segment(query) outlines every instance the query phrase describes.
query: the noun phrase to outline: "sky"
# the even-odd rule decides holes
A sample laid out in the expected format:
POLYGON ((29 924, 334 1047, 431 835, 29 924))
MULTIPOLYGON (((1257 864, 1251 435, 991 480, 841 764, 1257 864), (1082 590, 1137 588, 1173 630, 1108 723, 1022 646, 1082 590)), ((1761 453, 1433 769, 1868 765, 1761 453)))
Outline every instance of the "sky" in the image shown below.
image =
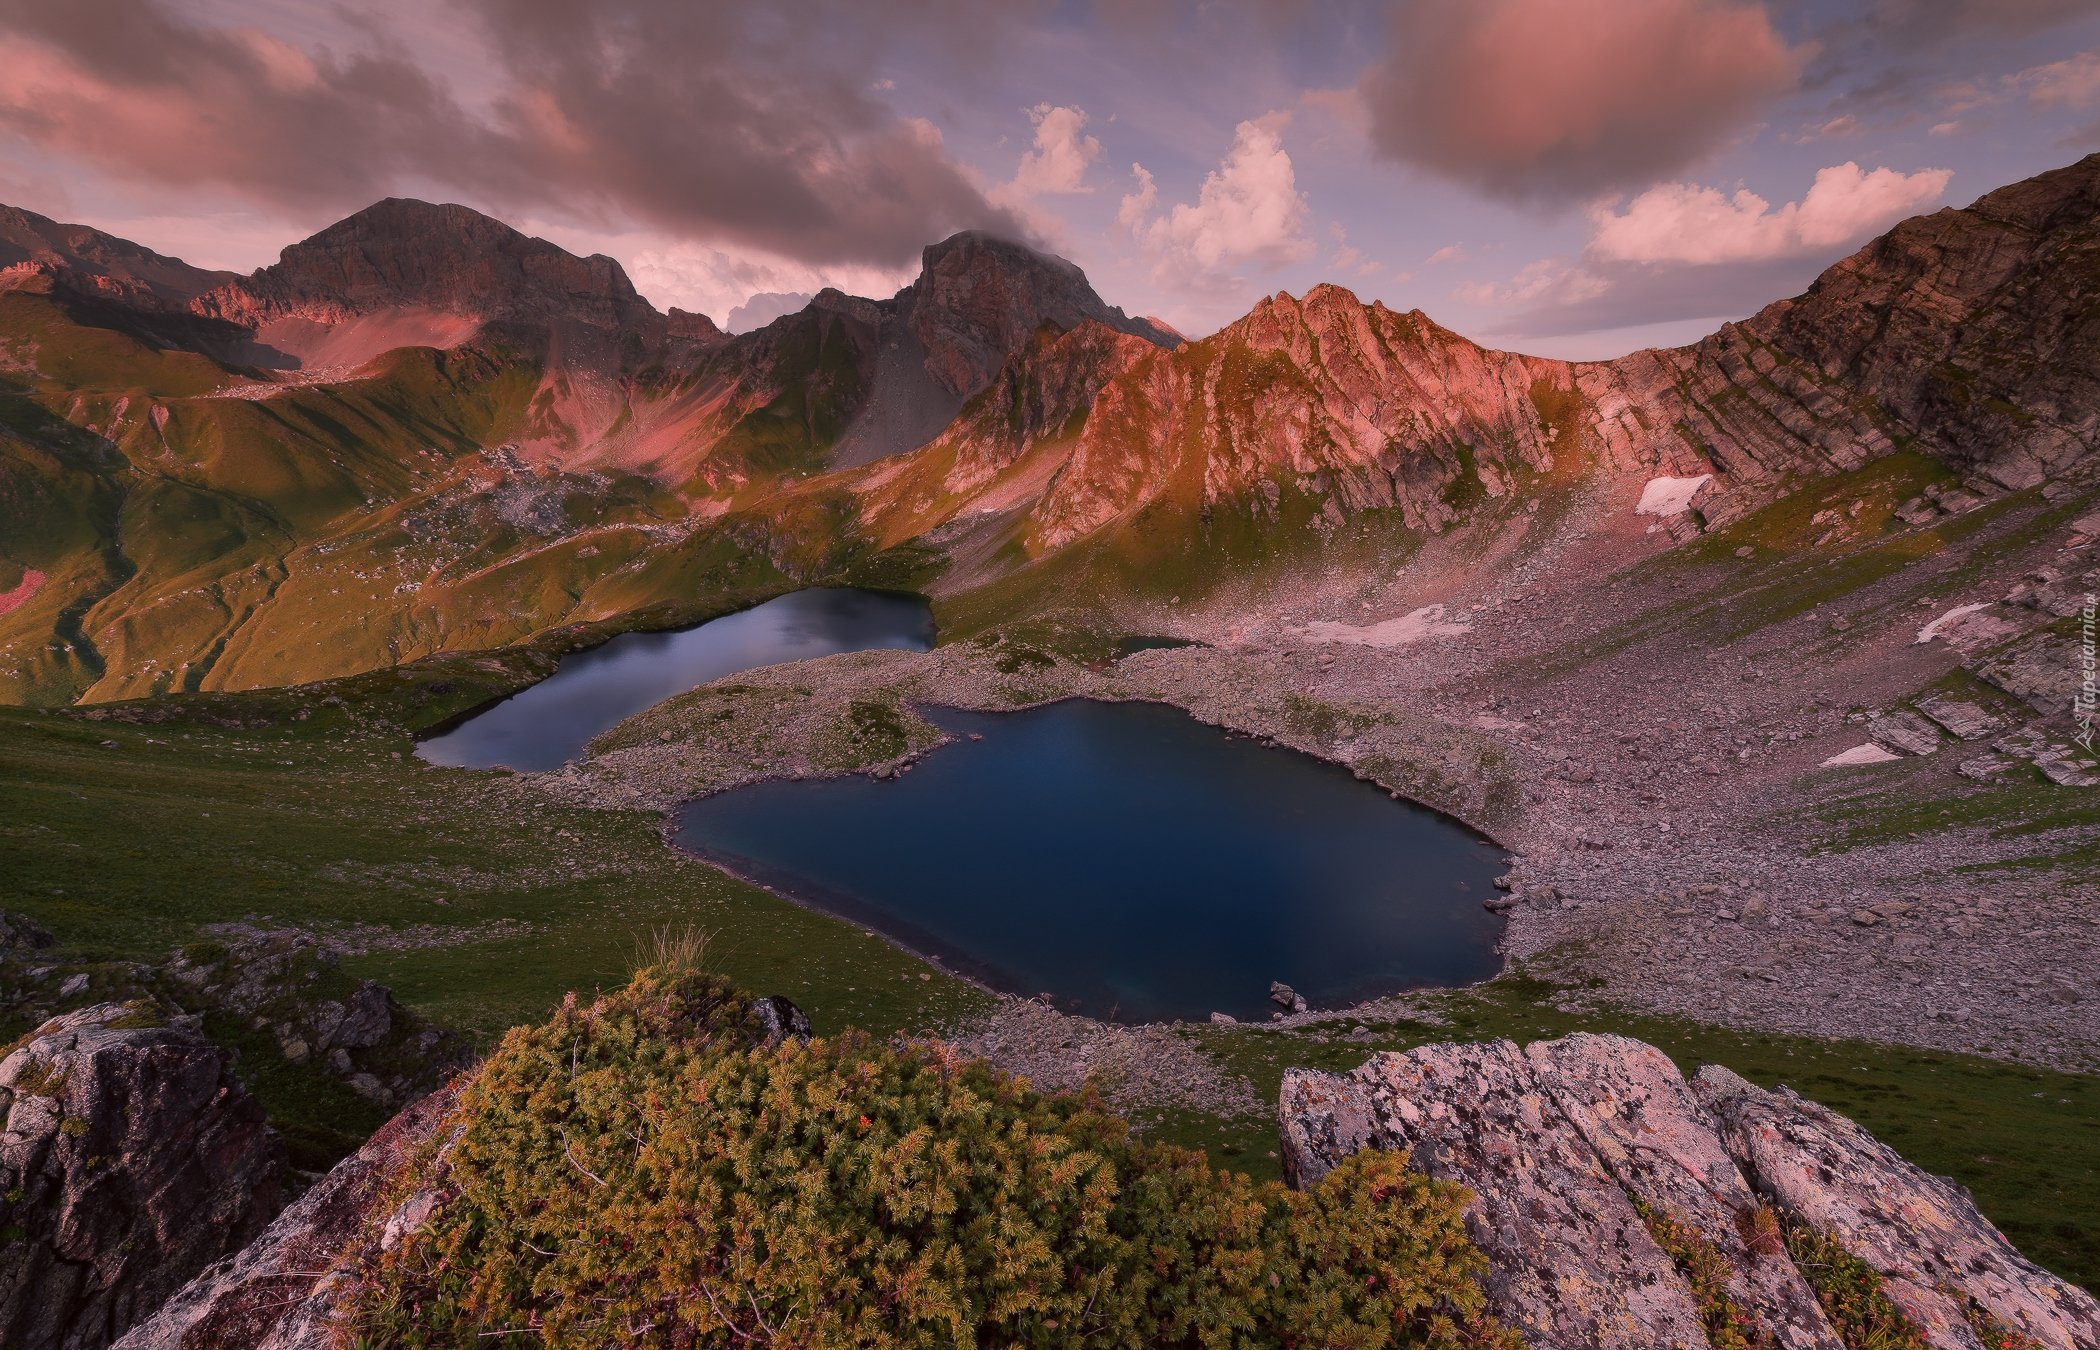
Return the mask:
POLYGON ((1905 216, 1955 205, 2100 148, 2100 0, 703 0, 0 0, 0 201, 121 235, 199 265, 249 271, 330 222, 390 194, 462 202, 572 249, 618 258, 647 297, 748 328, 824 286, 884 297, 911 280, 921 247, 961 228, 989 229, 1072 258, 1109 302, 1201 337, 1269 295, 1331 282, 1495 346, 1580 359, 1684 342, 1806 286, 1820 270, 1905 216))

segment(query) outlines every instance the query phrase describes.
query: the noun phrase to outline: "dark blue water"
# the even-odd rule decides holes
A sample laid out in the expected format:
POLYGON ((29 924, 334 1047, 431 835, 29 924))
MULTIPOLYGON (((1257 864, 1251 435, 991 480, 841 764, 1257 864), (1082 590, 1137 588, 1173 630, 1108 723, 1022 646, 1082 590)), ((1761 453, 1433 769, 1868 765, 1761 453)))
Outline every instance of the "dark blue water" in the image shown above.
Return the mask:
POLYGON ((1163 705, 1072 700, 1033 710, 995 715, 932 710, 944 728, 983 736, 940 748, 894 782, 865 777, 753 784, 687 804, 676 818, 675 841, 799 899, 849 917, 1014 994, 1050 993, 1060 1007, 1124 1021, 1266 1016, 1268 983, 1281 978, 1319 1007, 1336 1007, 1413 986, 1466 984, 1495 974, 1500 923, 1481 906, 1507 855, 1452 820, 1388 795, 1333 765, 1228 734, 1163 705))
POLYGON ((588 741, 626 718, 696 686, 746 669, 840 652, 878 648, 928 651, 936 631, 928 604, 916 597, 846 588, 818 588, 791 593, 755 607, 679 631, 623 634, 596 648, 564 657, 554 675, 418 746, 418 755, 434 764, 479 768, 504 767, 527 771, 553 770, 579 755, 588 741))

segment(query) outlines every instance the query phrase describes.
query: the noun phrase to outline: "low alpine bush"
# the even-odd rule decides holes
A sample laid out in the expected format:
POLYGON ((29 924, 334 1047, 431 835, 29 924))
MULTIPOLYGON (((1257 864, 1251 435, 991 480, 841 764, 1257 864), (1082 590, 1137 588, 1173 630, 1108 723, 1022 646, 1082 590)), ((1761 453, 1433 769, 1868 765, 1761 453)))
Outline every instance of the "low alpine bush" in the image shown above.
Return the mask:
POLYGON ((1136 1140, 1090 1097, 1047 1095, 936 1044, 886 1044, 855 1031, 806 1043, 764 1044, 750 1001, 709 975, 661 966, 587 1005, 573 999, 545 1026, 512 1030, 461 1098, 449 1151, 423 1165, 443 1200, 430 1220, 367 1270, 360 1319, 367 1345, 453 1347, 525 1338, 547 1346, 1042 1347, 1050 1346, 1295 1347, 1323 1350, 1518 1344, 1484 1315, 1479 1280, 1486 1266, 1462 1230, 1463 1191, 1408 1170, 1399 1155, 1361 1154, 1302 1194, 1212 1169, 1200 1153, 1136 1140))

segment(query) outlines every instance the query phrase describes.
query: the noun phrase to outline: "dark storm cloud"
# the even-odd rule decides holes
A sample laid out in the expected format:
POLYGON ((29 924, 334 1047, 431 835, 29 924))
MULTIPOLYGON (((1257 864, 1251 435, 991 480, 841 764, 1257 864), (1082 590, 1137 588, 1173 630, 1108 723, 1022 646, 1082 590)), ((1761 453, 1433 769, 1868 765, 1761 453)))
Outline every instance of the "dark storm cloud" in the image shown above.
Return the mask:
POLYGON ((1870 26, 1882 39, 1907 47, 1932 47, 1953 39, 1974 36, 2020 37, 2100 13, 2100 0, 1877 0, 1871 13, 1870 26))
POLYGON ((427 73, 400 51, 381 48, 347 56, 313 56, 254 31, 207 31, 179 21, 149 0, 71 0, 65 4, 0 0, 0 126, 46 149, 88 158, 135 177, 175 185, 226 184, 295 208, 361 205, 380 195, 395 176, 433 158, 471 157, 470 138, 457 106, 427 73))
POLYGON ((1388 14, 1388 53, 1359 83, 1376 150, 1506 200, 1544 202, 1576 200, 1648 183, 1688 166, 1749 123, 1767 99, 1792 87, 1800 64, 1759 5, 1735 0, 1617 0, 1607 7, 1584 0, 1398 0, 1388 14))
POLYGON ((349 56, 248 29, 211 30, 185 22, 159 0, 0 0, 0 56, 14 78, 0 92, 0 126, 37 144, 169 185, 226 184, 257 200, 303 211, 355 209, 406 184, 429 183, 490 205, 596 220, 630 219, 678 236, 763 247, 807 262, 899 263, 930 240, 964 226, 1022 233, 948 154, 932 126, 900 117, 876 91, 877 60, 896 41, 964 61, 973 45, 999 41, 1012 8, 930 0, 886 8, 879 17, 845 0, 795 0, 763 6, 655 0, 456 0, 449 21, 465 25, 494 66, 470 74, 493 88, 469 110, 417 56, 377 38, 349 56))

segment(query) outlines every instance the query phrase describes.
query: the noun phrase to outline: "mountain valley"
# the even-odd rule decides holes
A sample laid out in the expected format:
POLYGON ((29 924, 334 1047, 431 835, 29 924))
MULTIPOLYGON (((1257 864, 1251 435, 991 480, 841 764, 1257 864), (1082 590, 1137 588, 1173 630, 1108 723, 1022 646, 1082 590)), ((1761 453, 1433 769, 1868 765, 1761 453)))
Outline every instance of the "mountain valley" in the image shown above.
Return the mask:
MULTIPOLYGON (((560 1028, 637 1015, 614 989, 640 936, 696 924, 711 974, 877 1037, 933 1038, 1050 1091, 1089 1088, 1152 1138, 1277 1178, 1369 1135, 1326 1098, 1384 1091, 1378 1073, 1441 1072, 1437 1040, 1636 1035, 1682 1062, 1691 1087, 1613 1048, 1618 1073, 1675 1102, 1720 1091, 1695 1061, 1805 1096, 1797 1113, 2065 1280, 2100 1279, 2100 760, 2090 742, 2094 594, 2100 592, 2100 155, 1908 221, 1777 302, 1689 347, 1554 361, 1489 348, 1335 286, 1276 295, 1210 337, 1110 307, 1072 263, 977 231, 928 246, 912 285, 882 301, 822 291, 803 309, 735 336, 641 297, 618 262, 576 256, 471 210, 389 198, 240 277, 0 207, 0 932, 16 1066, 123 1036, 180 1047, 297 1143, 291 1165, 318 1175, 461 1055, 446 1027, 523 1074, 507 1030, 561 1003, 560 1028), (1405 990, 1350 1007, 1128 1026, 1007 993, 667 847, 682 802, 773 780, 865 774, 886 783, 954 741, 922 712, 996 712, 1100 698, 1178 707, 1224 731, 1337 765, 1490 837, 1513 856, 1481 900, 1502 922, 1497 979, 1462 990, 1405 990), (434 767, 413 747, 618 634, 686 627, 816 585, 923 595, 939 629, 933 649, 846 652, 740 670, 628 716, 565 766, 536 773, 434 767), (324 952, 325 989, 399 1000, 385 1047, 431 1026, 428 1065, 331 1060, 308 1008, 194 993, 227 951, 324 952), (81 1010, 184 999, 200 1021, 150 1028, 81 1010)), ((1978 1237, 2022 1291, 2006 1308, 2086 1296, 1978 1237)), ((1935 1325, 1933 1344, 1981 1346, 1984 1323, 1935 1325)), ((439 1109, 410 1107, 389 1129, 429 1138, 439 1109)), ((385 1254, 360 1277, 423 1290, 385 1254)))

